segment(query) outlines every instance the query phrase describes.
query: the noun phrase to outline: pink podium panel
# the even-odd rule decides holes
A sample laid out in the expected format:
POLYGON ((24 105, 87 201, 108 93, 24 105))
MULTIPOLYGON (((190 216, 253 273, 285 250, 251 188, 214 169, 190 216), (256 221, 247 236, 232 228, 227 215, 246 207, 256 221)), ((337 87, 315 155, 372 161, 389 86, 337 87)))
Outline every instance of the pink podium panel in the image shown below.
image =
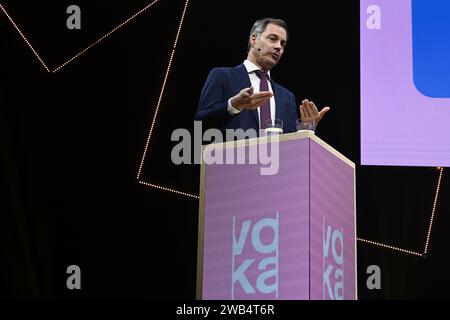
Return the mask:
POLYGON ((251 163, 249 152, 253 148, 268 147, 267 140, 259 138, 240 142, 236 145, 230 142, 222 144, 223 157, 232 150, 235 161, 238 154, 245 155, 246 163, 235 164, 225 161, 211 161, 211 155, 203 151, 200 200, 197 287, 197 299, 251 300, 294 299, 356 299, 356 244, 355 211, 355 175, 354 164, 311 133, 293 133, 281 136, 276 148, 269 148, 272 154, 270 174, 262 174, 262 167, 268 167, 268 161, 258 161, 251 163))

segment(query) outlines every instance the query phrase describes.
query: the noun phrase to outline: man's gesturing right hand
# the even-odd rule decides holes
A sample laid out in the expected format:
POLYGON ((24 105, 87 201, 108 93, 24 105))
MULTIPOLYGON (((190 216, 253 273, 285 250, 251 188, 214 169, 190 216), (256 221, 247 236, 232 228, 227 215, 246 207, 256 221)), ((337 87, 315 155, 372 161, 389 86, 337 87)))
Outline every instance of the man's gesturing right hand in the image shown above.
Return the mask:
POLYGON ((258 93, 254 93, 254 87, 248 87, 250 88, 245 88, 240 91, 237 95, 233 96, 230 100, 231 104, 234 108, 239 110, 246 109, 254 110, 265 102, 274 95, 269 91, 263 91, 258 93))

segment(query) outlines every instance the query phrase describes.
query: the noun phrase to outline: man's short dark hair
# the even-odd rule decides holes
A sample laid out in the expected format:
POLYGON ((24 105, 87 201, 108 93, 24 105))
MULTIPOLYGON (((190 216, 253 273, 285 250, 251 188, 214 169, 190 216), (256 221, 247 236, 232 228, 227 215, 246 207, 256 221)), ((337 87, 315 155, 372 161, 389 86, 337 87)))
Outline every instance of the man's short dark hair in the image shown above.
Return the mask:
MULTIPOLYGON (((280 19, 273 18, 269 17, 261 19, 260 19, 255 22, 250 32, 249 38, 254 34, 257 38, 261 36, 262 33, 266 30, 267 26, 267 25, 272 24, 271 23, 279 26, 285 29, 287 37, 288 37, 288 28, 286 22, 280 19)), ((248 51, 250 50, 251 46, 250 40, 249 39, 248 45, 248 51)))

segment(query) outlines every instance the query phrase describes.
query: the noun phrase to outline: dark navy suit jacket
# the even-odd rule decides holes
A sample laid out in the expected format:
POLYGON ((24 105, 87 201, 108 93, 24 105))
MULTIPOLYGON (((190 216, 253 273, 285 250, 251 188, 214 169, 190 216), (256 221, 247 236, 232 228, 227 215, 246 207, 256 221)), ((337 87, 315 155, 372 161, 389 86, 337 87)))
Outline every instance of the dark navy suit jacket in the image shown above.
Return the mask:
MULTIPOLYGON (((246 130, 252 128, 258 132, 259 126, 258 112, 255 110, 243 110, 239 113, 235 115, 230 115, 227 109, 229 98, 235 95, 245 88, 251 86, 249 75, 243 63, 237 66, 229 68, 214 68, 210 72, 202 90, 196 116, 196 120, 202 120, 203 129, 216 128, 224 132, 225 129, 241 129, 246 130)), ((276 109, 276 119, 283 119, 283 133, 296 131, 296 121, 298 116, 295 97, 292 92, 271 80, 271 84, 275 99, 276 109)))

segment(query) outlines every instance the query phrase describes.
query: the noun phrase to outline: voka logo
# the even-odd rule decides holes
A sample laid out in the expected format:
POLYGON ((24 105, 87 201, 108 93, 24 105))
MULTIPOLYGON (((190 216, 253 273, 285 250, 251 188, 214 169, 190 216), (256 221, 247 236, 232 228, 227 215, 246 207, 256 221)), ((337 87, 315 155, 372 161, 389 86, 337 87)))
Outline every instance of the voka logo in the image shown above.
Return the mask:
POLYGON ((344 249, 343 228, 338 229, 326 222, 324 217, 323 222, 323 295, 323 299, 343 300, 344 296, 344 249))
POLYGON ((279 213, 277 212, 274 218, 263 218, 257 221, 247 220, 240 223, 235 215, 233 218, 232 241, 232 270, 231 299, 239 298, 254 299, 278 299, 278 283, 279 219, 279 213))

